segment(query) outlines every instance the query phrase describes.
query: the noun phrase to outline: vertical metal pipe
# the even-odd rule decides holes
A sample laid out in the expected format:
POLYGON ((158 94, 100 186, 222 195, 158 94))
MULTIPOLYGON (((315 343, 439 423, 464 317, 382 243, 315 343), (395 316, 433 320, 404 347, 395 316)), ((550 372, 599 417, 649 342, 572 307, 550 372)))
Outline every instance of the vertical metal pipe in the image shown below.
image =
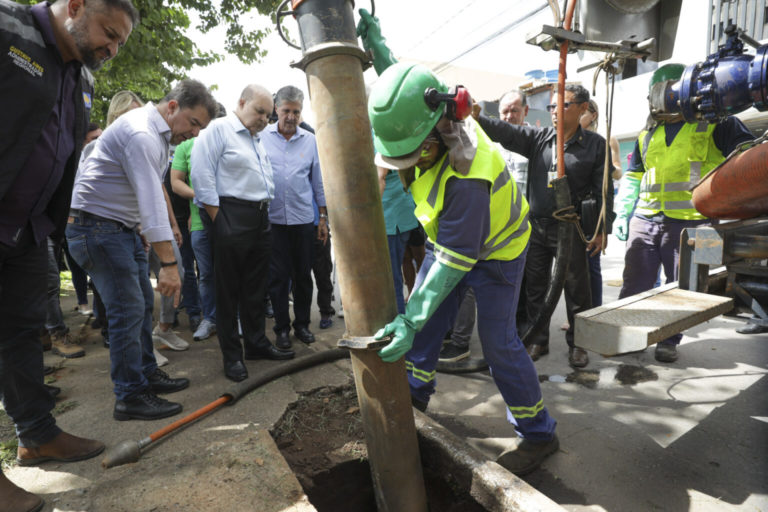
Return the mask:
MULTIPOLYGON (((325 193, 333 233, 335 254, 348 337, 370 337, 397 314, 392 276, 377 174, 373 159, 374 154, 370 123, 368 118, 362 64, 363 52, 357 46, 351 0, 294 0, 294 11, 298 18, 304 56, 298 65, 306 72, 311 103, 316 119, 316 134, 325 193)), ((374 350, 353 350, 351 358, 364 427, 378 510, 382 512, 426 512, 427 505, 415 426, 403 359, 394 364, 384 363, 374 350)))

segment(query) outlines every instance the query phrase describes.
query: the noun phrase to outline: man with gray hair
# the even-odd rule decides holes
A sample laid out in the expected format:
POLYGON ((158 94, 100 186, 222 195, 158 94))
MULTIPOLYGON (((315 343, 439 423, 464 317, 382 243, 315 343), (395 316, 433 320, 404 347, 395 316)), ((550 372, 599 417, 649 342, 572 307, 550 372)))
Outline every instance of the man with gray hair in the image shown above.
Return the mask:
MULTIPOLYGON (((0 59, 3 121, 0 125, 0 326, 0 393, 5 411, 13 421, 18 439, 17 462, 22 465, 36 465, 47 461, 70 462, 94 457, 104 449, 104 443, 74 436, 60 429, 51 413, 55 403, 43 383, 43 351, 38 335, 46 320, 47 237, 61 241, 66 223, 72 186, 89 121, 93 95, 93 76, 89 73, 117 54, 138 22, 138 14, 129 0, 74 0, 22 5, 6 0, 0 0, 0 59)), ((0 470, 0 509, 14 511, 40 510, 43 506, 43 500, 13 484, 0 470)))
POLYGON ((169 146, 198 135, 216 114, 217 104, 204 84, 193 80, 183 80, 157 105, 151 103, 126 113, 109 126, 79 170, 72 197, 71 210, 66 233, 71 255, 91 277, 105 305, 110 341, 111 374, 116 401, 113 416, 117 420, 153 420, 177 414, 182 411, 182 405, 159 398, 156 394, 176 392, 188 387, 189 379, 173 379, 159 369, 153 352, 152 319, 154 295, 148 274, 148 257, 144 246, 150 243, 160 260, 157 288, 161 295, 174 296, 177 305, 181 286, 177 260, 172 247, 171 215, 166 202, 162 182, 169 158, 169 146))
POLYGON ((319 214, 317 238, 326 244, 328 236, 327 213, 315 135, 300 127, 304 96, 301 90, 292 86, 286 86, 277 91, 275 101, 278 121, 265 129, 263 143, 272 164, 275 182, 275 197, 270 206, 269 217, 272 225, 273 243, 269 291, 275 315, 275 331, 277 335, 276 347, 287 349, 291 347, 289 334, 291 326, 288 298, 291 284, 293 284, 294 314, 293 328, 295 337, 307 344, 316 341, 309 328, 311 303, 313 288, 311 275, 313 246, 315 235, 315 215, 313 203, 317 205, 319 214))
POLYGON ((273 106, 272 96, 264 87, 252 84, 245 87, 234 111, 225 117, 215 120, 196 140, 190 156, 191 170, 190 176, 202 221, 212 239, 216 296, 216 324, 226 378, 238 382, 249 377, 244 360, 262 359, 281 360, 293 358, 294 352, 275 349, 265 334, 265 299, 272 244, 272 237, 268 214, 269 205, 274 196, 273 172, 260 133, 267 125, 273 106), (238 312, 242 326, 243 342, 241 346, 238 333, 238 312))

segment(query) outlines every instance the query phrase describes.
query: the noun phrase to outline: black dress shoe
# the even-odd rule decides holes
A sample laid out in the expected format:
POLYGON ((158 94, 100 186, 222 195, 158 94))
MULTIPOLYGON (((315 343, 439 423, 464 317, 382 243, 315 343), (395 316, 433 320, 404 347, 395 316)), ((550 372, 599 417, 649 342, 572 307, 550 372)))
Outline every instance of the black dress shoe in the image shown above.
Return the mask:
POLYGON ((54 367, 50 366, 44 366, 44 375, 48 375, 52 373, 56 370, 54 367))
POLYGON ((154 393, 170 393, 182 390, 188 387, 190 382, 189 379, 183 378, 171 378, 163 371, 158 368, 151 374, 147 378, 151 388, 154 393))
POLYGON ((586 366, 589 362, 588 354, 585 350, 579 347, 569 347, 569 355, 568 357, 569 365, 575 368, 582 368, 586 366))
POLYGON ((292 347, 292 343, 289 335, 289 331, 278 332, 275 343, 275 346, 281 350, 290 350, 292 347))
POLYGON ((270 360, 285 360, 295 358, 295 353, 291 350, 281 350, 270 344, 265 346, 254 349, 245 349, 245 360, 252 360, 267 359, 270 360))
POLYGON ((294 329, 294 334, 298 339, 306 344, 310 344, 315 342, 315 338, 313 334, 309 330, 307 327, 299 327, 294 329))
POLYGON ((224 362, 224 372, 226 377, 231 380, 235 382, 239 382, 244 380, 248 378, 248 373, 247 369, 242 361, 235 361, 231 362, 224 362))
POLYGON ((121 421, 134 419, 147 420, 152 420, 164 418, 178 414, 182 411, 182 404, 174 403, 159 397, 152 390, 148 390, 140 394, 129 400, 116 402, 113 414, 114 419, 121 421))
POLYGON ((527 352, 533 361, 537 361, 540 357, 549 353, 548 346, 536 344, 532 344, 527 347, 527 352))
POLYGON ((54 398, 58 396, 61 392, 61 388, 54 386, 46 384, 43 384, 46 389, 47 392, 54 398))

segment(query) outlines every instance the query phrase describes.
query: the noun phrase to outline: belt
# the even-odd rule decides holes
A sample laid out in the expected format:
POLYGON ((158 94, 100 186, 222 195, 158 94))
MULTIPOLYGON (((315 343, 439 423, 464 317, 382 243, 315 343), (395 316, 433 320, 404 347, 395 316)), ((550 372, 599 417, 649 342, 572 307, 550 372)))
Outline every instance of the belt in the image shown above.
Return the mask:
POLYGON ((233 197, 228 196, 224 196, 219 199, 220 203, 225 203, 240 205, 249 207, 260 210, 265 210, 269 208, 270 201, 266 200, 260 201, 255 201, 245 200, 233 197))
POLYGON ((70 209, 69 215, 67 223, 70 224, 82 224, 83 220, 87 220, 111 223, 119 226, 126 231, 135 231, 134 228, 129 227, 122 223, 122 222, 97 215, 84 211, 76 209, 70 209))

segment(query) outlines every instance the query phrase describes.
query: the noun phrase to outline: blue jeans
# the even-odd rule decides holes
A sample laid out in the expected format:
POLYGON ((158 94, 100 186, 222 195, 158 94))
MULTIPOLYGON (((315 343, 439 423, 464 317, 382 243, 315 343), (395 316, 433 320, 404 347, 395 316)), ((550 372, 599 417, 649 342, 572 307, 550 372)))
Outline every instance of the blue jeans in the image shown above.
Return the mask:
POLYGON ((61 432, 50 412, 54 406, 54 401, 43 385, 43 353, 38 331, 43 327, 46 316, 46 280, 48 265, 46 241, 40 245, 36 244, 28 227, 21 236, 16 247, 10 247, 0 243, 0 340, 0 393, 5 411, 14 422, 20 446, 33 447, 47 443, 61 432))
POLYGON ((210 238, 206 229, 190 232, 191 240, 191 244, 197 264, 199 275, 199 293, 203 316, 206 319, 215 324, 216 318, 215 283, 212 248, 210 238))
POLYGON ((89 275, 99 291, 106 309, 110 342, 111 376, 117 400, 129 400, 137 394, 146 390, 149 386, 146 376, 154 372, 157 367, 153 352, 152 331, 152 314, 154 295, 148 273, 148 259, 139 235, 118 222, 82 213, 74 222, 67 225, 66 234, 71 254, 76 261, 89 275))
POLYGON ((201 313, 201 305, 198 291, 197 276, 195 270, 195 257, 191 241, 191 234, 187 227, 185 219, 179 222, 179 228, 182 234, 182 245, 179 249, 181 257, 181 261, 184 272, 182 279, 182 294, 180 307, 183 307, 189 317, 199 317, 201 313))
POLYGON ((394 235, 387 235, 388 246, 393 276, 397 309, 399 314, 404 314, 405 310, 405 302, 403 294, 403 286, 402 265, 405 249, 411 233, 411 230, 404 232, 398 232, 394 235))

